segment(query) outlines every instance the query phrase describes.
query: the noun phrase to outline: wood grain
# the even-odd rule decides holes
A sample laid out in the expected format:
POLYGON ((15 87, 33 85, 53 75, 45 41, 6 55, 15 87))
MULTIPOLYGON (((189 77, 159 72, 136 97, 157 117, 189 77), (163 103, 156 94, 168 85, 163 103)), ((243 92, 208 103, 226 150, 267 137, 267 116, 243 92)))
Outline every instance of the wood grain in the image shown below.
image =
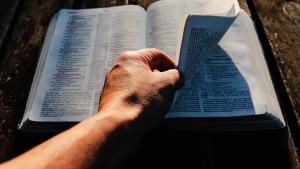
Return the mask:
POLYGON ((48 25, 51 18, 60 8, 69 8, 73 5, 71 0, 62 0, 58 1, 46 0, 39 0, 33 1, 29 0, 25 2, 24 6, 20 12, 20 16, 16 24, 16 27, 11 38, 4 54, 1 60, 0 73, 0 122, 1 126, 0 131, 1 132, 0 139, 0 147, 1 151, 0 156, 0 161, 3 161, 13 156, 13 151, 12 151, 14 139, 17 131, 17 125, 24 112, 25 105, 31 85, 37 62, 48 25))
POLYGON ((4 0, 0 1, 0 44, 0 61, 3 54, 6 48, 13 29, 15 25, 15 23, 18 17, 18 5, 22 6, 22 2, 19 1, 21 0, 4 0))
POLYGON ((273 71, 273 78, 275 86, 279 86, 283 81, 282 87, 287 91, 280 91, 283 89, 278 89, 279 99, 289 128, 289 149, 293 168, 300 168, 299 156, 300 140, 300 73, 300 47, 299 49, 300 41, 300 0, 288 1, 281 0, 273 1, 256 0, 253 1, 256 12, 257 12, 263 28, 267 36, 267 42, 270 46, 274 59, 270 67, 273 71), (279 73, 274 73, 278 68, 279 73))

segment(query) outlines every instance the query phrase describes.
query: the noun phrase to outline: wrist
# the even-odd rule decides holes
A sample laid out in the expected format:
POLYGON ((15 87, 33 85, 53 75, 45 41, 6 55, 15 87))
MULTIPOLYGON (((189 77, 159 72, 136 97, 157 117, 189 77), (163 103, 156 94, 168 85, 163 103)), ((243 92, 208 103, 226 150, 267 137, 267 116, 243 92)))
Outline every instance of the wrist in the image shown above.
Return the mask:
POLYGON ((106 99, 105 101, 101 102, 98 113, 95 115, 99 120, 100 121, 106 121, 116 129, 121 130, 127 134, 123 134, 126 135, 133 133, 138 134, 138 133, 143 131, 141 128, 142 125, 139 125, 140 121, 139 117, 142 112, 142 110, 141 106, 137 105, 131 105, 126 103, 120 99, 116 99, 106 99))
POLYGON ((139 132, 144 133, 152 129, 157 126, 159 122, 161 122, 168 110, 170 105, 167 105, 163 97, 156 93, 146 94, 142 95, 137 92, 125 92, 119 91, 118 93, 114 92, 115 93, 106 93, 105 98, 101 101, 98 113, 99 115, 101 114, 108 113, 116 118, 119 124, 125 124, 129 127, 139 132))

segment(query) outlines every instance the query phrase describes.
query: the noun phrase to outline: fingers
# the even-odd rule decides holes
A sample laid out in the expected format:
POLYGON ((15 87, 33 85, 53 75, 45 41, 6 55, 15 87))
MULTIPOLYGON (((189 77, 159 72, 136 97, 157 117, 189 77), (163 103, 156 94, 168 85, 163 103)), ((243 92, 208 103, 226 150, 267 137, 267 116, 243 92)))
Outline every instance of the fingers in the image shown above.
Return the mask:
POLYGON ((175 63, 168 55, 161 51, 157 49, 151 48, 153 49, 147 49, 141 50, 145 52, 146 52, 148 57, 147 58, 148 65, 150 66, 152 70, 156 69, 160 71, 165 71, 170 69, 174 69, 176 68, 176 64, 175 63))
POLYGON ((154 72, 158 71, 162 72, 165 71, 167 71, 163 73, 162 78, 167 79, 169 79, 169 83, 173 85, 175 90, 176 91, 183 87, 185 80, 184 75, 181 71, 174 69, 176 68, 176 64, 175 63, 168 55, 161 51, 157 49, 153 48, 149 49, 143 49, 138 51, 138 52, 143 54, 141 58, 154 72))
POLYGON ((167 70, 176 68, 176 65, 174 61, 168 55, 161 51, 157 49, 153 48, 149 48, 147 49, 143 49, 135 51, 131 51, 123 53, 119 59, 124 59, 121 57, 132 57, 136 58, 140 60, 144 63, 152 70, 166 71, 167 70))
POLYGON ((161 51, 157 49, 153 48, 146 48, 148 49, 143 49, 135 51, 129 51, 122 53, 120 57, 119 56, 119 60, 126 61, 130 62, 131 63, 127 65, 134 66, 132 65, 137 63, 135 61, 139 60, 152 70, 152 72, 160 72, 163 74, 157 74, 162 81, 168 81, 168 84, 172 84, 174 87, 175 91, 176 91, 183 87, 184 83, 185 80, 184 75, 181 71, 175 69, 176 65, 174 61, 168 55, 161 51))
POLYGON ((172 85, 174 87, 174 91, 176 91, 180 89, 184 86, 185 80, 183 72, 180 71, 175 69, 171 69, 163 72, 161 72, 161 78, 165 80, 168 79, 168 83, 172 85))

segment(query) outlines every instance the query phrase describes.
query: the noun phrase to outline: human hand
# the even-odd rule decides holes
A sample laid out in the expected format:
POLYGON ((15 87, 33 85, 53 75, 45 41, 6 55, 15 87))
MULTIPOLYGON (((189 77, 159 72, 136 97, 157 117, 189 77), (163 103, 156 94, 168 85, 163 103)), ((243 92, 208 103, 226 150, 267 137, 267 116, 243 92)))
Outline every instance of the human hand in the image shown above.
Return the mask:
POLYGON ((125 52, 121 54, 115 65, 108 71, 105 84, 102 92, 99 112, 115 112, 114 110, 120 109, 123 112, 118 114, 119 119, 129 120, 129 123, 133 122, 134 125, 143 131, 146 131, 156 126, 163 118, 169 110, 172 103, 175 91, 179 90, 184 85, 184 77, 182 73, 175 69, 176 67, 175 62, 168 56, 164 53, 156 49, 141 49, 143 50, 125 52))

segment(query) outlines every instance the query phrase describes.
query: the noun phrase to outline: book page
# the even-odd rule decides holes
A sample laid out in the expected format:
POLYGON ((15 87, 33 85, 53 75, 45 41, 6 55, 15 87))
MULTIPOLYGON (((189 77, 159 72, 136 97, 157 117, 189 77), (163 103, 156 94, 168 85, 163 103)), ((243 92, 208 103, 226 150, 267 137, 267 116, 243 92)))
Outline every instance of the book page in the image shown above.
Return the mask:
POLYGON ((193 15, 189 15, 187 18, 183 28, 179 34, 182 34, 182 43, 178 42, 176 60, 178 63, 178 69, 184 72, 185 76, 185 80, 188 81, 192 79, 194 75, 197 68, 203 64, 207 57, 210 53, 215 47, 236 18, 236 16, 211 16, 193 15))
POLYGON ((265 103, 267 108, 266 112, 272 114, 275 118, 279 118, 282 123, 284 123, 284 119, 280 106, 270 74, 264 54, 262 48, 261 44, 259 41, 256 30, 252 21, 245 11, 241 11, 240 16, 240 20, 243 34, 245 39, 247 39, 246 44, 247 47, 249 52, 250 58, 251 61, 257 78, 258 84, 261 89, 261 93, 264 99, 264 103, 265 103))
MULTIPOLYGON (((250 59, 248 48, 246 45, 246 40, 241 29, 241 21, 239 15, 238 17, 218 44, 209 53, 203 64, 199 65, 193 72, 183 88, 177 93, 177 98, 174 102, 170 111, 166 117, 219 117, 242 116, 260 114, 266 113, 266 106, 260 91, 255 74, 252 63, 250 59)), ((184 61, 187 67, 193 60, 192 56, 190 61, 184 61)), ((220 23, 216 25, 220 28, 220 23)), ((190 42, 183 42, 187 44, 190 42)))
POLYGON ((44 65, 43 69, 38 71, 36 76, 40 78, 36 90, 30 98, 32 98, 31 105, 27 105, 26 111, 30 112, 29 120, 36 121, 80 121, 96 113, 98 109, 100 94, 104 83, 106 71, 114 64, 121 52, 128 50, 135 50, 146 47, 145 39, 146 19, 146 13, 143 8, 136 6, 124 6, 118 7, 82 10, 61 10, 57 22, 50 45, 42 49, 46 51, 44 56, 43 63, 38 63, 44 65))
POLYGON ((190 0, 186 1, 178 0, 164 0, 162 1, 158 1, 149 6, 147 10, 147 47, 159 49, 163 51, 175 60, 176 58, 176 51, 178 38, 178 34, 181 23, 183 17, 188 14, 211 15, 226 15, 232 7, 233 5, 237 5, 237 0, 226 0, 228 1, 220 0, 190 0))

